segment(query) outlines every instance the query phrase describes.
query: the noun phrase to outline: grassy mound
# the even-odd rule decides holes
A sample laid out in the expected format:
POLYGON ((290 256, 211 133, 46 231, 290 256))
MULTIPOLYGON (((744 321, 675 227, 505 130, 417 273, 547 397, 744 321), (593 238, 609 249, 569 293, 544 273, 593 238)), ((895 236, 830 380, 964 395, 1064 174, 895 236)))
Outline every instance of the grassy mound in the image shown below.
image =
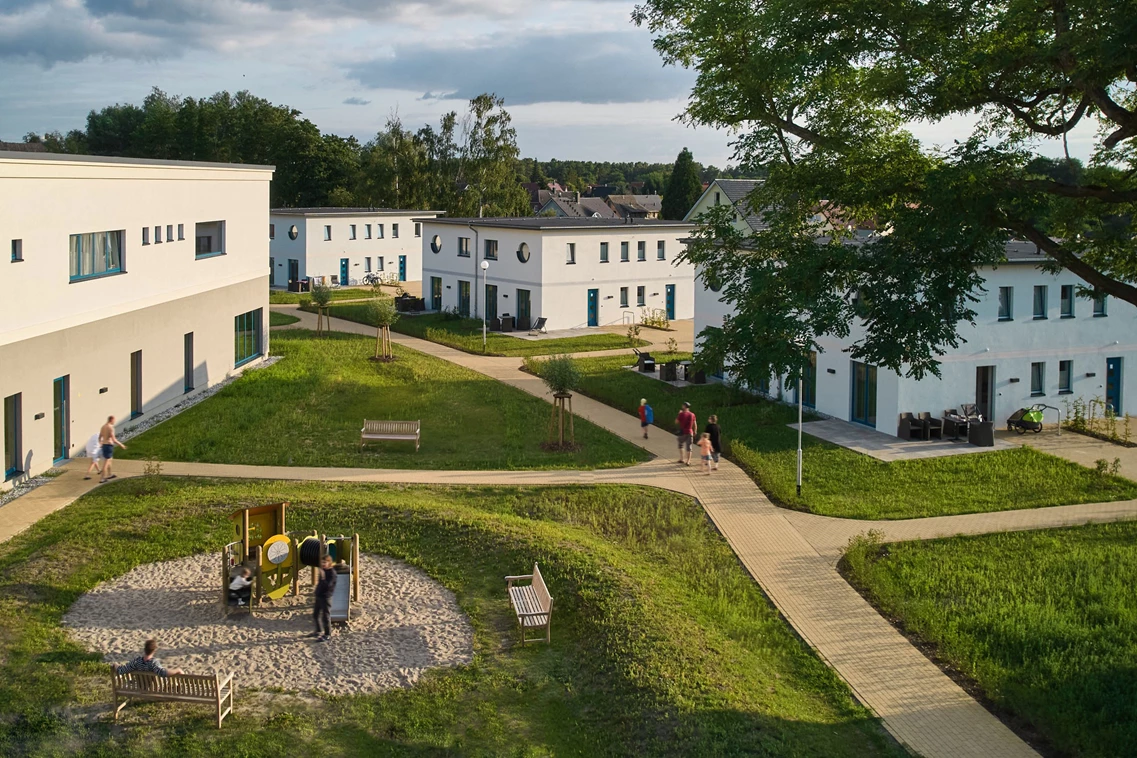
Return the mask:
POLYGON ((0 547, 0 714, 0 754, 197 755, 275 756, 279 754, 537 756, 681 755, 862 756, 901 754, 837 678, 791 633, 690 498, 634 487, 463 489, 142 478, 103 487, 0 547), (109 722, 109 675, 98 656, 77 648, 58 625, 63 612, 86 590, 139 564, 218 549, 227 539, 226 517, 237 505, 290 500, 290 528, 359 531, 365 550, 391 555, 419 567, 452 590, 475 628, 475 660, 463 669, 431 672, 412 689, 371 696, 328 697, 238 690, 237 711, 218 732, 208 708, 155 704, 132 705, 118 728, 109 722), (502 577, 528 568, 539 561, 556 601, 552 645, 518 646, 502 577))

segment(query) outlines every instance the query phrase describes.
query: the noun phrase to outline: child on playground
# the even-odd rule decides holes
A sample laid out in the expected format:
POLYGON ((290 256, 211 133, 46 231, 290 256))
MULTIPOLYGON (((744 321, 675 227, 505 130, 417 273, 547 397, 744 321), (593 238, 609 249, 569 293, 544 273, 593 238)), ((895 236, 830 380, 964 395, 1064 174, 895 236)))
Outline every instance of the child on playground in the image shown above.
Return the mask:
POLYGON ((712 467, 713 444, 708 433, 704 432, 699 438, 698 443, 701 452, 702 464, 702 468, 708 476, 711 475, 712 467))
POLYGON ((251 596, 251 572, 248 567, 242 566, 234 571, 229 587, 230 593, 230 600, 236 599, 236 605, 241 606, 246 605, 251 596))

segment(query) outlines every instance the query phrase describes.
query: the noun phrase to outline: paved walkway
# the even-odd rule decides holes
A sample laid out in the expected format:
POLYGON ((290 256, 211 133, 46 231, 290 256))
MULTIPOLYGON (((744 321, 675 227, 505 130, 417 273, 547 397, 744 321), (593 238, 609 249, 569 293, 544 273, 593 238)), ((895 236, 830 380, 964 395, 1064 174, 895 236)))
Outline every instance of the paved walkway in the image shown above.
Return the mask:
MULTIPOLYGON (((1023 529, 1137 517, 1137 501, 892 522, 841 520, 777 509, 741 470, 726 460, 713 477, 674 464, 674 437, 656 428, 650 440, 642 440, 637 418, 578 395, 573 406, 577 414, 656 454, 657 460, 631 468, 590 471, 397 471, 163 463, 165 474, 297 479, 475 485, 622 482, 667 488, 695 496, 755 579, 798 633, 845 679, 861 701, 881 717, 887 730, 914 752, 929 757, 1036 756, 1035 752, 961 689, 900 634, 836 573, 834 564, 848 537, 876 528, 893 540, 1023 529)), ((7 523, 27 524, 64 506, 90 488, 83 482, 81 462, 74 462, 64 475, 5 507, 0 541, 12 535, 7 523)), ((392 334, 397 343, 480 372, 544 399, 547 392, 539 379, 519 371, 520 359, 476 356, 404 335, 392 334)), ((333 318, 331 328, 373 336, 373 328, 333 318)), ((142 463, 119 461, 121 475, 140 474, 142 463)), ((297 313, 305 326, 315 326, 312 314, 297 313)))
MULTIPOLYGON (((1097 460, 1103 459, 1111 463, 1116 459, 1120 462, 1120 475, 1137 481, 1137 448, 1126 447, 1088 436, 1065 430, 1059 436, 1056 425, 1047 423, 1041 433, 1036 434, 1029 432, 1022 435, 1004 430, 996 430, 996 438, 1009 444, 1033 447, 1047 453, 1058 456, 1093 469, 1097 460)), ((1137 436, 1137 426, 1132 431, 1137 436)), ((1122 427, 1122 422, 1118 422, 1118 429, 1122 427)))

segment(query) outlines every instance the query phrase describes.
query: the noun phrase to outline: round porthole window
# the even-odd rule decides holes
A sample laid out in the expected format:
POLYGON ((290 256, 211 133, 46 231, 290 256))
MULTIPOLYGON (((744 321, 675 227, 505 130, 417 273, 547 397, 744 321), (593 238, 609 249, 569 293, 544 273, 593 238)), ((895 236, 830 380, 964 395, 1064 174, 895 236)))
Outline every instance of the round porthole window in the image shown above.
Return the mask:
POLYGON ((722 281, 716 276, 708 275, 706 279, 707 287, 713 292, 717 293, 721 291, 722 287, 722 281))
POLYGON ((298 228, 296 225, 292 225, 288 231, 288 235, 291 240, 296 240, 298 236, 298 228))
POLYGON ((430 247, 433 253, 437 254, 441 251, 442 247, 442 241, 440 235, 434 235, 430 243, 430 247))
POLYGON ((520 262, 525 263, 530 259, 530 249, 527 243, 522 242, 517 250, 517 257, 520 262))

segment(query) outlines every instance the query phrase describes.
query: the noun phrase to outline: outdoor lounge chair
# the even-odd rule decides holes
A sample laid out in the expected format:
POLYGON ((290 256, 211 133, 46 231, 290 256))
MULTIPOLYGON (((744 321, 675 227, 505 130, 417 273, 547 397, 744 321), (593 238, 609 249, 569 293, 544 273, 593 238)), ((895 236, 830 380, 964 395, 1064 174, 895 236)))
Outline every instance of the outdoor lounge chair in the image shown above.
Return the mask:
POLYGON ((547 334, 546 324, 547 320, 545 317, 539 317, 536 322, 529 331, 529 335, 535 335, 543 333, 547 334))
POLYGON ((933 438, 943 440, 943 423, 941 419, 935 418, 928 412, 923 412, 918 415, 924 427, 923 431, 925 440, 929 440, 933 438))
POLYGON ((924 424, 910 412, 900 413, 897 436, 901 439, 908 440, 914 439, 919 440, 924 439, 924 424))

